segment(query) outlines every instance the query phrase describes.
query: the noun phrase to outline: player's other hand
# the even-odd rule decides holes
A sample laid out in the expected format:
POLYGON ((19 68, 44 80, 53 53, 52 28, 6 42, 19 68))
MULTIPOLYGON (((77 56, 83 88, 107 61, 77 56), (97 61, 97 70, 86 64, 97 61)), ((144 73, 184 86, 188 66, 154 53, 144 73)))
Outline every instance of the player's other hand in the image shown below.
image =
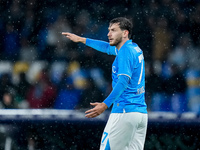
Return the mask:
POLYGON ((93 118, 98 116, 102 113, 108 108, 106 104, 105 103, 101 103, 95 102, 96 103, 91 103, 89 104, 95 107, 85 112, 87 114, 85 116, 88 118, 93 118))
POLYGON ((72 33, 66 32, 62 32, 62 35, 64 35, 69 39, 74 42, 81 42, 85 44, 86 40, 86 38, 81 37, 72 33))

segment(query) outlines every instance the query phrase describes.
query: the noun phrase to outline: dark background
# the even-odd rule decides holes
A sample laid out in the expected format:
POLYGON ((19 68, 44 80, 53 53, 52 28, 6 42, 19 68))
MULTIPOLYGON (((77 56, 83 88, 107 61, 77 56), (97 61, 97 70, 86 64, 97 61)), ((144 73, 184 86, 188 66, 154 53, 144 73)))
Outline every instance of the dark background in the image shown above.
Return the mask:
MULTIPOLYGON (((190 149, 194 150, 199 149, 199 128, 200 94, 200 0, 120 0, 116 1, 102 0, 87 1, 79 0, 49 0, 45 1, 33 0, 0 0, 0 7, 0 109, 7 110, 15 109, 20 110, 24 109, 71 110, 79 111, 90 109, 89 102, 103 101, 107 97, 111 90, 111 67, 114 57, 103 54, 85 46, 85 45, 71 42, 60 34, 64 31, 74 33, 85 37, 107 41, 108 25, 110 20, 116 17, 126 17, 132 20, 133 24, 133 33, 132 40, 140 46, 144 53, 145 60, 146 86, 146 101, 149 113, 154 113, 158 115, 163 112, 167 112, 166 115, 172 113, 178 115, 189 114, 188 119, 181 119, 177 118, 171 120, 158 118, 154 120, 149 120, 147 139, 145 145, 145 149, 175 149, 179 150, 190 149)), ((73 149, 98 149, 101 136, 106 120, 102 121, 87 122, 86 120, 77 120, 75 123, 70 120, 60 121, 56 118, 49 122, 44 119, 37 122, 37 119, 32 121, 21 120, 17 118, 9 119, 9 115, 6 114, 1 121, 1 150, 6 146, 11 145, 13 149, 73 149), (13 140, 9 143, 9 137, 13 140), (7 130, 11 131, 7 135, 7 130)))

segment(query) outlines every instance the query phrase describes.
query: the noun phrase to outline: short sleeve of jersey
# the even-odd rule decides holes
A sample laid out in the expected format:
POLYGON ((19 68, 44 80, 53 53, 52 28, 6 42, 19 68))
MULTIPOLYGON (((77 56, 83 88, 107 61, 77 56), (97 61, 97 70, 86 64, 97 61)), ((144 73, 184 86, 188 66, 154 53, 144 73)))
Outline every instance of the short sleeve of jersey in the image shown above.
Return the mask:
POLYGON ((127 76, 131 79, 132 74, 133 70, 134 69, 136 65, 134 64, 138 61, 136 61, 136 57, 133 52, 132 53, 130 49, 121 49, 123 50, 119 51, 118 56, 118 65, 119 69, 118 72, 118 76, 121 75, 125 75, 127 76))

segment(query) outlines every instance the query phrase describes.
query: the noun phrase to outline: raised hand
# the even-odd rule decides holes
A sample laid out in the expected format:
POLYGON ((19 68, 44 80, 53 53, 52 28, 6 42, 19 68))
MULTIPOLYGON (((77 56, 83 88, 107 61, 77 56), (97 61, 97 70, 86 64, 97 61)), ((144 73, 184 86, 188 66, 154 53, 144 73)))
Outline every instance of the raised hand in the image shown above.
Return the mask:
POLYGON ((72 33, 66 32, 62 32, 62 35, 64 35, 69 39, 74 42, 82 42, 84 45, 86 41, 86 38, 82 37, 79 36, 72 33))

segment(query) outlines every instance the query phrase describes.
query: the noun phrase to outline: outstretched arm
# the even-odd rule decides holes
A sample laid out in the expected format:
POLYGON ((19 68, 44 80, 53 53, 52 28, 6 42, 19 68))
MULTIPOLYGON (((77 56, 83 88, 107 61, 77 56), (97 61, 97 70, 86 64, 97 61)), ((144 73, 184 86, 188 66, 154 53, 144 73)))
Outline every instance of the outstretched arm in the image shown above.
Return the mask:
POLYGON ((87 45, 88 46, 101 52, 106 53, 110 55, 116 55, 116 50, 114 46, 110 46, 110 44, 106 42, 98 40, 95 40, 87 38, 87 39, 83 37, 81 37, 77 35, 67 32, 62 32, 62 35, 64 35, 69 39, 74 42, 80 42, 87 45))

